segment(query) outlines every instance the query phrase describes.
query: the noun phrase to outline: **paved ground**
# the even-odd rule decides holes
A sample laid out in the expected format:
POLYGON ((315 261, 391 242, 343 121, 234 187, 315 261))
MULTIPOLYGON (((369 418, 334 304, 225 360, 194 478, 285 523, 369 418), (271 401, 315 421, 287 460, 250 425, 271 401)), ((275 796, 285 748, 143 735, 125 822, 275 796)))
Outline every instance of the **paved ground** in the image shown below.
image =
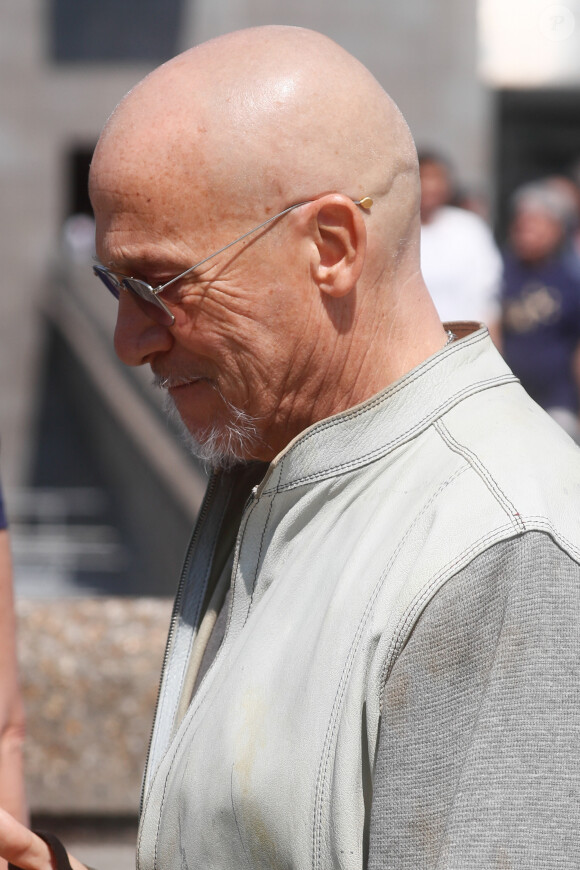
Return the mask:
POLYGON ((135 855, 134 848, 128 845, 95 843, 76 844, 72 841, 68 846, 71 853, 88 866, 97 870, 135 870, 135 855))
POLYGON ((88 866, 97 870, 135 870, 135 851, 133 846, 123 844, 91 843, 77 843, 73 841, 67 846, 72 854, 88 866))

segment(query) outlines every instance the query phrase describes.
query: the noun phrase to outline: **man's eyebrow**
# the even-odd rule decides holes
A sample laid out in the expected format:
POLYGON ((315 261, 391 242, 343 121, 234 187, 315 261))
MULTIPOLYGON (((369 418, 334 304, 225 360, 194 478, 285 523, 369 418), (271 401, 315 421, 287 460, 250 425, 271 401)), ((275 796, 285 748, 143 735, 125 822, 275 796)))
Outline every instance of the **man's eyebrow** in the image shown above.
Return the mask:
MULTIPOLYGON (((122 255, 112 259, 108 259, 103 264, 112 271, 128 277, 136 277, 149 280, 154 277, 160 284, 164 278, 168 280, 188 268, 190 264, 188 260, 162 255, 131 253, 131 255, 122 255)), ((98 263, 102 261, 97 258, 98 263)))

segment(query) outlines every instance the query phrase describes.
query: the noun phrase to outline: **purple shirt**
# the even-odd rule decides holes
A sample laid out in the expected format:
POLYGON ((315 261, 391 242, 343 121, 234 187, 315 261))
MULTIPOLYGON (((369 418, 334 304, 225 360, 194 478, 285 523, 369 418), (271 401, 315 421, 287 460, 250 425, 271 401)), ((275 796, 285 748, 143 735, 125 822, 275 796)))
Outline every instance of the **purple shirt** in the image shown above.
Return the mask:
POLYGON ((520 262, 511 252, 504 257, 504 273, 502 291, 503 356, 531 397, 546 409, 562 407, 577 413, 579 405, 578 392, 572 369, 573 355, 580 341, 580 278, 570 269, 565 257, 558 257, 538 265, 531 265, 520 262))

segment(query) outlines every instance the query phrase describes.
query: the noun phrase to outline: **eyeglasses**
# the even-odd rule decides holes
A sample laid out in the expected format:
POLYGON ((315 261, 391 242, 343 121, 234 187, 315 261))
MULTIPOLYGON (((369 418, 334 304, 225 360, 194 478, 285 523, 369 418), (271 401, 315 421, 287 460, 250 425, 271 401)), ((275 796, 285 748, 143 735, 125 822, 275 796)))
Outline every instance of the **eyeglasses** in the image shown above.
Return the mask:
MULTIPOLYGON (((142 310, 154 321, 168 328, 174 324, 175 318, 167 304, 160 298, 160 294, 173 284, 179 281, 199 267, 241 241, 289 212, 315 200, 307 200, 290 206, 277 214, 269 218, 244 234, 203 259, 183 272, 161 285, 154 287, 140 279, 114 272, 100 264, 93 265, 93 271, 115 298, 119 299, 121 290, 125 289, 132 293, 142 310)), ((372 207, 373 201, 370 197, 365 197, 360 200, 353 200, 354 204, 366 209, 372 207)))

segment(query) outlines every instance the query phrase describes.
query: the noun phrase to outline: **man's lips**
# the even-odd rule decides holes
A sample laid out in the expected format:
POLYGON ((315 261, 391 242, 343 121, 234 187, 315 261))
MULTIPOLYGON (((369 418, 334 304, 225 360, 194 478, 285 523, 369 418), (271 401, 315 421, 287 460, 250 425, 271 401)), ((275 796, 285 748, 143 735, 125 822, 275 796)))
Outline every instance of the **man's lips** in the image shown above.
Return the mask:
POLYGON ((204 381, 208 382, 208 378, 194 378, 187 381, 182 381, 178 383, 169 384, 166 388, 168 392, 172 393, 183 389, 192 386, 194 386, 204 381))
POLYGON ((203 381, 209 381, 209 378, 202 375, 196 376, 167 376, 155 375, 154 380, 154 385, 169 392, 171 392, 186 387, 191 386, 203 381))

